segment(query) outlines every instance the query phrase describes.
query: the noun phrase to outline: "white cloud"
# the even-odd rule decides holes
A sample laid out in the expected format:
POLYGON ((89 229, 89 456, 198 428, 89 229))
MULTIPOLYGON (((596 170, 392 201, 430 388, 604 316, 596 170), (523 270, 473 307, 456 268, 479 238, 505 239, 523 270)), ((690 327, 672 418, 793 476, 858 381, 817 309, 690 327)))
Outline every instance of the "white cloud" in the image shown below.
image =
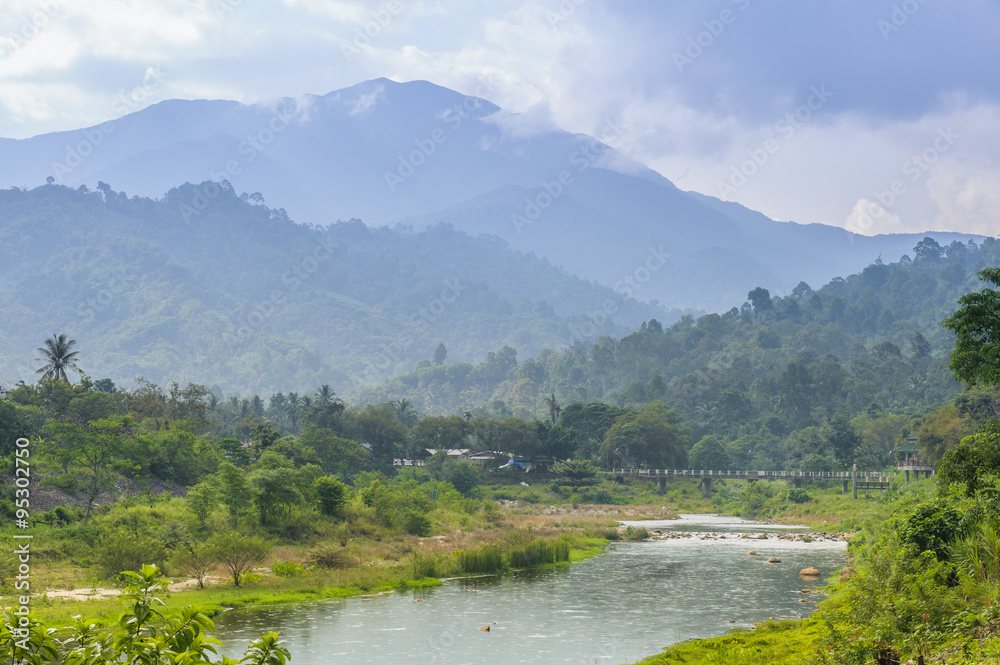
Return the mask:
POLYGON ((752 3, 692 66, 678 73, 670 54, 719 12, 696 5, 538 0, 397 0, 285 0, 281 3, 252 3, 245 0, 87 0, 6 0, 0 20, 0 136, 22 137, 53 130, 78 128, 110 118, 118 94, 136 89, 150 66, 165 74, 156 93, 136 106, 170 97, 234 99, 248 103, 329 91, 383 75, 398 81, 423 79, 496 102, 506 111, 494 120, 512 134, 559 128, 599 136, 609 119, 620 119, 624 130, 610 141, 619 153, 655 168, 682 187, 718 196, 716 184, 769 136, 785 110, 801 103, 810 86, 827 80, 836 97, 801 130, 781 143, 780 151, 730 198, 778 219, 846 225, 859 222, 863 207, 900 178, 907 191, 889 205, 878 232, 948 228, 991 233, 1000 208, 996 186, 1000 172, 1000 109, 978 64, 948 68, 939 59, 960 59, 972 47, 990 48, 989 20, 980 20, 982 33, 957 30, 974 10, 923 8, 925 22, 906 27, 914 44, 924 29, 943 49, 911 51, 902 37, 886 45, 873 27, 879 12, 857 0, 846 0, 840 7, 752 3), (913 181, 903 171, 906 160, 931 146, 937 130, 952 125, 963 139, 913 181), (342 49, 375 20, 361 52, 348 59, 342 49), (862 22, 868 31, 860 44, 846 37, 862 22), (805 17, 815 21, 810 30, 785 30, 805 17), (43 6, 55 6, 53 14, 31 22, 43 6))
POLYGON ((384 95, 384 86, 378 85, 371 91, 367 93, 359 95, 357 99, 353 102, 352 107, 349 114, 353 116, 362 115, 374 106, 384 95))
POLYGON ((890 212, 876 202, 861 198, 856 203, 850 214, 843 222, 843 227, 849 231, 862 235, 874 235, 906 232, 910 230, 904 227, 898 215, 890 212))
POLYGON ((977 165, 963 164, 953 161, 927 181, 930 199, 937 205, 940 212, 934 220, 936 228, 962 231, 996 237, 1000 235, 1000 166, 977 168, 977 165))

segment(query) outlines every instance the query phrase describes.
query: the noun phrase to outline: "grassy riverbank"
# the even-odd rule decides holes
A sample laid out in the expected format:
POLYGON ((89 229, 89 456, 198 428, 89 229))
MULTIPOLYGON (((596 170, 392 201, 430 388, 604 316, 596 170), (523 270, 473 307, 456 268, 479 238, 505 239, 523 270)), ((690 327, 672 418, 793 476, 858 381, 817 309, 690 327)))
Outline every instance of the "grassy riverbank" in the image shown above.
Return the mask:
POLYGON ((757 623, 753 630, 734 630, 717 637, 674 644, 641 662, 647 664, 721 665, 754 662, 774 664, 823 663, 851 665, 915 663, 959 665, 1000 661, 1000 532, 984 517, 990 507, 954 492, 942 492, 935 480, 908 484, 896 483, 882 496, 855 500, 849 495, 811 490, 809 503, 786 505, 777 491, 755 507, 774 521, 807 523, 817 516, 832 529, 854 532, 849 545, 850 571, 830 580, 829 595, 806 620, 757 623))
MULTIPOLYGON (((280 539, 269 560, 237 588, 217 570, 202 589, 175 570, 167 570, 172 580, 179 581, 164 598, 168 611, 192 604, 211 612, 283 605, 438 585, 440 579, 471 574, 496 573, 541 563, 524 559, 546 549, 534 543, 561 544, 568 552, 559 560, 540 564, 564 566, 597 555, 616 534, 618 520, 662 519, 675 517, 677 512, 710 512, 714 502, 701 497, 697 484, 680 482, 668 487, 666 495, 655 495, 654 488, 636 484, 626 488, 632 505, 591 505, 562 500, 548 488, 515 486, 498 489, 496 510, 481 508, 474 512, 449 510, 440 505, 430 513, 434 535, 425 537, 393 533, 367 518, 363 507, 354 505, 351 524, 354 534, 337 548, 335 568, 324 568, 311 563, 317 547, 342 535, 319 524, 313 537, 280 539), (528 501, 543 495, 553 503, 549 504, 528 501)), ((47 625, 64 625, 80 614, 102 625, 114 624, 124 611, 115 597, 86 594, 88 590, 112 587, 72 557, 57 556, 64 527, 50 527, 52 534, 36 534, 42 556, 35 568, 35 582, 52 593, 36 595, 31 606, 47 625)), ((854 517, 881 509, 877 499, 856 501, 831 489, 810 488, 810 502, 781 506, 771 520, 802 523, 827 531, 854 517)), ((154 507, 162 524, 183 513, 170 501, 154 507)), ((97 521, 121 520, 124 514, 153 511, 134 506, 125 511, 118 507, 97 521)), ((771 501, 777 506, 781 496, 777 491, 771 501)), ((5 606, 11 602, 9 595, 0 601, 5 606)))
MULTIPOLYGON (((742 665, 749 663, 767 663, 771 665, 800 665, 804 663, 833 663, 856 662, 848 655, 834 653, 832 636, 837 627, 818 614, 809 619, 800 621, 767 621, 757 625, 751 630, 740 629, 712 638, 682 642, 665 648, 663 652, 640 661, 640 665, 742 665)), ((933 652, 919 662, 955 665, 977 665, 1000 662, 1000 637, 987 637, 980 639, 958 637, 935 648, 933 652)), ((899 660, 863 660, 869 663, 899 663, 899 660)), ((918 660, 907 660, 914 664, 918 660)))
MULTIPOLYGON (((218 571, 207 578, 205 589, 179 575, 169 578, 177 582, 163 598, 169 611, 192 603, 211 613, 234 609, 293 604, 317 600, 441 585, 440 579, 545 566, 567 566, 599 554, 615 534, 619 519, 664 518, 674 514, 660 506, 582 506, 548 507, 514 505, 501 510, 499 519, 467 531, 452 529, 449 533, 425 538, 410 536, 358 538, 337 549, 336 568, 325 568, 307 563, 315 544, 286 544, 275 549, 270 565, 256 569, 238 588, 218 571)), ((32 606, 38 618, 50 626, 71 623, 74 616, 83 615, 104 626, 115 623, 123 610, 114 595, 117 589, 95 581, 91 589, 67 584, 49 586, 33 597, 32 606)), ((39 580, 77 580, 84 574, 63 562, 50 569, 44 564, 36 566, 39 580)), ((10 595, 0 601, 5 607, 14 601, 10 595)))
POLYGON ((683 663, 687 665, 745 665, 749 663, 767 663, 771 665, 799 665, 804 662, 813 662, 822 649, 825 631, 819 618, 800 621, 769 621, 759 624, 752 630, 738 629, 720 636, 706 639, 685 641, 668 647, 661 653, 640 661, 646 665, 673 665, 683 663))

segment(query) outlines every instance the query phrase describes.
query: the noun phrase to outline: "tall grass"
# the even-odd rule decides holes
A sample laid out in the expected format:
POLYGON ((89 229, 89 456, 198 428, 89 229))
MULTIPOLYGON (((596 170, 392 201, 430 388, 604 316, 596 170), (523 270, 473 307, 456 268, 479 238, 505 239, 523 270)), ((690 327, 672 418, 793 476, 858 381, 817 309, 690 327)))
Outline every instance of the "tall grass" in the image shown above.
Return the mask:
POLYGON ((511 569, 522 569, 569 561, 571 544, 563 538, 557 539, 536 538, 530 542, 520 534, 514 534, 498 544, 488 544, 472 550, 459 550, 454 553, 460 572, 481 574, 498 573, 511 569))
POLYGON ((1000 532, 992 524, 982 523, 978 531, 957 540, 952 546, 950 552, 952 561, 967 572, 973 577, 985 582, 1000 582, 1000 532))
POLYGON ((458 550, 454 554, 459 563, 459 567, 462 572, 478 574, 487 573, 499 573, 506 569, 504 553, 499 547, 487 545, 473 550, 458 550))

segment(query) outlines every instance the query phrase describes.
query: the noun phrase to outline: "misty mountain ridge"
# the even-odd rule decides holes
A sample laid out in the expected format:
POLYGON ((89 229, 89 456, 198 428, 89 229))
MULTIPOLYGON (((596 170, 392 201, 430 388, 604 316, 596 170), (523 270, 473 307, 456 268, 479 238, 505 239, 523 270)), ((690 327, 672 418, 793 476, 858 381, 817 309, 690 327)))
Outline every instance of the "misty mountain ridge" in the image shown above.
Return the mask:
MULTIPOLYGON (((554 129, 544 129, 479 97, 469 96, 423 81, 403 83, 377 79, 323 95, 307 95, 254 105, 215 100, 168 100, 95 127, 0 142, 0 184, 39 184, 51 175, 61 184, 95 186, 98 180, 139 196, 158 197, 179 183, 228 180, 237 191, 258 192, 297 221, 325 226, 336 220, 359 218, 372 225, 402 222, 419 230, 442 222, 467 233, 497 235, 519 251, 531 252, 572 273, 639 299, 672 307, 722 311, 741 301, 757 285, 785 294, 800 281, 819 283, 860 270, 874 260, 897 261, 927 233, 867 237, 824 225, 777 222, 737 204, 678 189, 664 177, 628 158, 598 139, 554 129), (647 265, 652 251, 669 259, 647 265)), ((196 217, 209 192, 196 190, 183 205, 188 218, 196 217)), ((943 245, 973 237, 966 234, 931 233, 943 245)), ((613 121, 599 133, 613 144, 616 129, 613 121)))
POLYGON ((0 305, 5 315, 0 325, 0 382, 34 381, 33 359, 41 342, 55 333, 66 333, 80 343, 83 370, 120 381, 135 379, 192 381, 239 391, 296 390, 329 382, 341 390, 382 381, 432 356, 438 343, 444 343, 449 361, 481 361, 489 352, 511 346, 528 355, 604 334, 625 334, 650 317, 673 320, 667 312, 566 273, 540 258, 513 251, 495 236, 475 238, 444 225, 419 230, 372 228, 355 219, 318 228, 293 222, 282 209, 271 209, 252 195, 239 196, 228 186, 208 182, 174 188, 159 200, 124 195, 103 184, 99 192, 53 185, 0 191, 0 305), (193 218, 185 220, 183 208, 204 190, 214 194, 193 218))

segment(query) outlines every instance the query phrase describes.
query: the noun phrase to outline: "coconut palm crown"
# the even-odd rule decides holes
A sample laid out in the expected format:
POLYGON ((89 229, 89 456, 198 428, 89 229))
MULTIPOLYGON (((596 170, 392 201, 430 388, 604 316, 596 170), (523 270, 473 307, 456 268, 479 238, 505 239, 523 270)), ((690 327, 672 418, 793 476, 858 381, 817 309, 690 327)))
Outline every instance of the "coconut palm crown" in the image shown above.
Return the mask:
POLYGON ((52 338, 45 340, 43 347, 39 347, 38 351, 42 352, 42 357, 36 359, 45 363, 35 372, 42 375, 42 380, 60 380, 68 382, 67 369, 79 371, 75 361, 80 352, 70 350, 77 342, 67 338, 66 334, 53 335, 52 338))

